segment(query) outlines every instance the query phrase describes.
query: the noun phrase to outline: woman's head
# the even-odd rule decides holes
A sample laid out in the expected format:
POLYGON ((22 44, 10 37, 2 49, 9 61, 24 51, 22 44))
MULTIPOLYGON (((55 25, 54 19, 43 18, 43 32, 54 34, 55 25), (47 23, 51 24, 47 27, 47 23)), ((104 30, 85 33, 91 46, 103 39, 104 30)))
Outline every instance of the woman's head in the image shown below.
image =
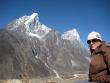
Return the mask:
POLYGON ((101 45, 102 40, 101 36, 98 32, 94 32, 94 31, 90 33, 89 33, 88 37, 87 42, 90 48, 90 49, 94 50, 99 46, 101 45))

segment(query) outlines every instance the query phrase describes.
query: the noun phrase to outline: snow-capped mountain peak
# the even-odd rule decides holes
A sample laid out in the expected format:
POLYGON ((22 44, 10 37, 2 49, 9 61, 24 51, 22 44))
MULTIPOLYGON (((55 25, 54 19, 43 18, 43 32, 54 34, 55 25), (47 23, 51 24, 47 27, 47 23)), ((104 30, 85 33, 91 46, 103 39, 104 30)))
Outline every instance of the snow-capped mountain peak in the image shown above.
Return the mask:
POLYGON ((33 36, 38 38, 42 38, 43 37, 47 34, 48 34, 48 32, 52 29, 50 28, 49 28, 45 25, 40 23, 38 15, 38 13, 33 13, 33 14, 29 16, 25 15, 26 16, 20 17, 20 18, 15 20, 14 22, 9 24, 8 26, 10 30, 14 30, 23 32, 29 35, 29 36, 33 36))
POLYGON ((34 13, 30 16, 28 16, 26 15, 17 19, 16 22, 19 23, 25 23, 26 24, 34 19, 36 19, 37 18, 38 20, 38 14, 36 13, 34 13))
POLYGON ((34 13, 29 17, 36 18, 34 17, 38 16, 38 13, 34 13))
POLYGON ((80 41, 80 37, 79 34, 76 29, 71 29, 73 30, 70 30, 66 32, 65 31, 63 35, 62 33, 62 38, 67 40, 74 41, 72 40, 76 40, 80 41))
POLYGON ((14 29, 18 30, 17 29, 20 25, 24 25, 26 30, 28 30, 30 28, 34 27, 36 23, 37 25, 39 21, 39 18, 37 13, 35 13, 31 14, 33 15, 27 16, 28 15, 23 16, 8 24, 9 29, 12 30, 16 30, 14 29), (10 26, 11 26, 11 27, 10 28, 10 26), (12 26, 13 26, 13 27, 12 28, 12 26))
POLYGON ((26 28, 30 28, 34 26, 37 22, 39 22, 38 14, 37 13, 33 13, 30 17, 29 15, 29 19, 24 23, 26 27, 26 28))

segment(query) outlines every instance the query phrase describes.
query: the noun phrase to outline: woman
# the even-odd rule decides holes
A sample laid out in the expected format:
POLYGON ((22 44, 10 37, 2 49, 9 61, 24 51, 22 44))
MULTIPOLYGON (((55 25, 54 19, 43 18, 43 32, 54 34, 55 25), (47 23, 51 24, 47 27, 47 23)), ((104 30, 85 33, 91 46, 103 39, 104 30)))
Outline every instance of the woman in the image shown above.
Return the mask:
POLYGON ((89 46, 91 53, 91 59, 89 73, 89 81, 91 82, 106 83, 110 83, 110 46, 103 42, 101 36, 98 32, 91 32, 88 36, 87 42, 89 46))

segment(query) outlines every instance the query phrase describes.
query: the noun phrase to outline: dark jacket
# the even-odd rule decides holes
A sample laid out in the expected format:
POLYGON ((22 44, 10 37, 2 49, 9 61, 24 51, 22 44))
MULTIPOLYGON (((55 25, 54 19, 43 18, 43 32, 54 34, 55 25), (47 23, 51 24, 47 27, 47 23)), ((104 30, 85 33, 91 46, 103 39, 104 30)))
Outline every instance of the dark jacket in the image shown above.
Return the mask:
POLYGON ((98 82, 101 83, 110 83, 110 46, 109 46, 104 43, 102 43, 98 48, 91 52, 91 60, 89 72, 89 80, 92 81, 98 82))

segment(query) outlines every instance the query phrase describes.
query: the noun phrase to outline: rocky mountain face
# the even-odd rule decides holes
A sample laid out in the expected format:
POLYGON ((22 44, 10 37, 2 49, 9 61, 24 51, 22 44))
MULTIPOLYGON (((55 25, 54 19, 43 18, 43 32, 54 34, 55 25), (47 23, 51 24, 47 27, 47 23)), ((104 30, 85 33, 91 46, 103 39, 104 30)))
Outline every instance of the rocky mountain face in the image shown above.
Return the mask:
POLYGON ((49 70, 42 61, 36 58, 35 57, 32 51, 32 48, 30 42, 26 39, 28 38, 21 36, 23 35, 17 34, 14 32, 9 31, 5 30, 0 30, 0 79, 6 79, 19 78, 17 79, 24 78, 32 78, 37 76, 42 77, 49 76, 50 74, 49 70))
POLYGON ((37 13, 34 13, 30 16, 24 16, 8 24, 8 25, 5 29, 1 30, 0 31, 0 79, 17 78, 26 78, 45 77, 53 77, 60 78, 72 76, 77 73, 87 73, 88 69, 89 61, 87 58, 89 57, 89 53, 83 46, 79 35, 76 29, 73 29, 68 31, 61 35, 61 34, 54 30, 39 22, 39 18, 37 13))

